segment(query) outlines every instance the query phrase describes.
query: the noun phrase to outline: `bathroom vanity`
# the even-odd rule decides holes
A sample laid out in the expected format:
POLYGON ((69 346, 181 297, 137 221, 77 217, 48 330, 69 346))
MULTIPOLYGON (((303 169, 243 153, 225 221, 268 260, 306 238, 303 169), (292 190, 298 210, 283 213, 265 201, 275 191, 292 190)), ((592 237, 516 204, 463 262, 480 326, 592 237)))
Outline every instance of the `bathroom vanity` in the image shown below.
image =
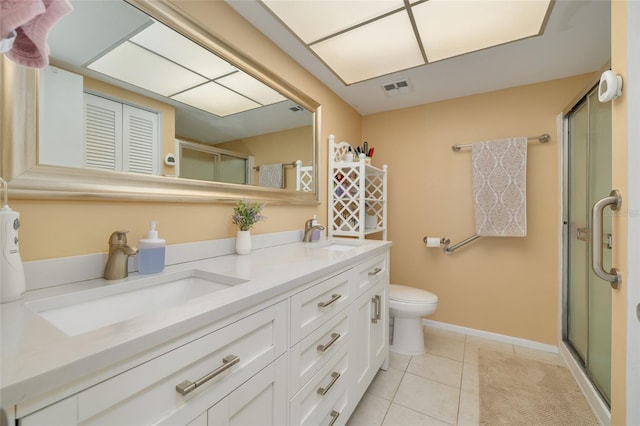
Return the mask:
POLYGON ((297 424, 344 425, 388 354, 388 329, 389 241, 334 240, 318 243, 293 243, 253 251, 249 256, 227 255, 167 267, 163 273, 146 276, 134 274, 113 284, 100 279, 30 292, 23 301, 2 305, 2 405, 4 420, 21 425, 126 424, 216 425, 225 424, 297 424), (157 289, 166 289, 168 296, 157 289))

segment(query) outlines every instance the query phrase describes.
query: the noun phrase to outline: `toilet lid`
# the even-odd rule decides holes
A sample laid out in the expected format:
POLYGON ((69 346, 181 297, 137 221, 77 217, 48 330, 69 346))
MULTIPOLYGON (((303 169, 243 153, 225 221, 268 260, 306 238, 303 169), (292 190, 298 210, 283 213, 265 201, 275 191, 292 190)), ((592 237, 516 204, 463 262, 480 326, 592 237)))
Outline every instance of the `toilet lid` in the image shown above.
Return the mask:
POLYGON ((390 299, 406 302, 421 303, 438 303, 438 297, 434 294, 425 290, 399 285, 390 284, 390 299))

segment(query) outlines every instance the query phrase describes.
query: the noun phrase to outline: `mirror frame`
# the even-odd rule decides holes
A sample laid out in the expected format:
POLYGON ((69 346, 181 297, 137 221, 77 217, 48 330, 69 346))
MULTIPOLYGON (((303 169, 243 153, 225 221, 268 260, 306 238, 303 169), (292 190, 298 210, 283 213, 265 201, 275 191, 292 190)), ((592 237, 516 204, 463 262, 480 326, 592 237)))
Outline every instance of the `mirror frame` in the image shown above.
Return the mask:
POLYGON ((149 1, 139 0, 125 0, 130 4, 197 43, 314 113, 312 156, 314 167, 315 192, 306 193, 254 186, 202 181, 162 176, 152 176, 133 173, 38 165, 38 70, 18 66, 0 55, 1 84, 0 89, 0 117, 2 145, 0 174, 9 184, 11 198, 26 199, 121 200, 132 201, 181 202, 227 202, 245 199, 275 204, 320 205, 320 157, 319 153, 321 105, 288 84, 276 75, 215 37, 168 0, 149 1))

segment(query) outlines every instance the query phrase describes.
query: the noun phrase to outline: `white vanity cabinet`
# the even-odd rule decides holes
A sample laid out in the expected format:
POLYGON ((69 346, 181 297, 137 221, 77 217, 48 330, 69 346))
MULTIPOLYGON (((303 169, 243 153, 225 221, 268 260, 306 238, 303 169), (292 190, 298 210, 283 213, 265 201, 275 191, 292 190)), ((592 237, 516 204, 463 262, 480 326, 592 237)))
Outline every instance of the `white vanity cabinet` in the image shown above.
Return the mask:
POLYGON ((19 425, 24 426, 54 424, 59 417, 62 424, 112 425, 123 424, 137 425, 152 424, 187 424, 225 397, 229 392, 245 382, 286 352, 286 301, 282 301, 144 363, 25 417, 19 419, 19 425))
POLYGON ((366 390, 379 368, 388 356, 389 329, 388 306, 388 286, 389 282, 388 265, 388 256, 380 255, 364 262, 356 268, 357 276, 358 298, 353 305, 353 320, 356 331, 351 342, 351 354, 355 357, 354 368, 354 382, 352 399, 359 400, 366 390))
POLYGON ((354 308, 354 318, 355 326, 358 332, 354 333, 351 352, 354 357, 354 373, 353 399, 360 400, 387 355, 388 329, 388 319, 383 312, 387 312, 387 284, 381 281, 355 301, 354 308))
POLYGON ((388 355, 388 324, 387 291, 389 282, 388 252, 363 261, 346 271, 293 296, 291 305, 292 333, 290 356, 290 424, 322 424, 341 425, 345 423, 388 355))
POLYGON ((388 315, 387 302, 389 249, 361 257, 352 265, 326 269, 325 274, 269 299, 259 300, 257 305, 165 344, 166 350, 154 348, 122 366, 113 366, 114 374, 97 373, 85 381, 88 385, 72 391, 59 390, 59 398, 31 399, 15 406, 19 426, 52 425, 188 425, 192 426, 219 425, 344 425, 388 355, 388 315))
MULTIPOLYGON (((286 424, 287 412, 286 385, 287 369, 287 357, 284 355, 257 374, 207 411, 205 422, 201 425, 212 426, 282 425, 286 424)), ((203 416, 199 416, 197 420, 202 421, 203 416)))

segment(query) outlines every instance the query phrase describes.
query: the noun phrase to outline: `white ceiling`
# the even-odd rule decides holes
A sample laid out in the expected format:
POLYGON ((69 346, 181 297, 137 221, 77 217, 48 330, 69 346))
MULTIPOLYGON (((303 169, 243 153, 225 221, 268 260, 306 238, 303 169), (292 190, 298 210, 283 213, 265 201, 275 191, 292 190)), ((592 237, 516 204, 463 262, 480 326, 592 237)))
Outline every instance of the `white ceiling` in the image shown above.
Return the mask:
MULTIPOLYGON (((257 0, 226 0, 228 4, 263 33, 289 55, 363 115, 407 107, 532 83, 556 79, 599 70, 610 60, 610 0, 556 0, 543 35, 444 60, 346 86, 309 50, 257 0), (384 83, 390 83, 406 79, 410 86, 410 92, 389 97, 381 87, 384 83)), ((528 1, 524 0, 499 0, 504 1, 528 1)), ((302 1, 322 1, 318 0, 297 0, 302 1)))

